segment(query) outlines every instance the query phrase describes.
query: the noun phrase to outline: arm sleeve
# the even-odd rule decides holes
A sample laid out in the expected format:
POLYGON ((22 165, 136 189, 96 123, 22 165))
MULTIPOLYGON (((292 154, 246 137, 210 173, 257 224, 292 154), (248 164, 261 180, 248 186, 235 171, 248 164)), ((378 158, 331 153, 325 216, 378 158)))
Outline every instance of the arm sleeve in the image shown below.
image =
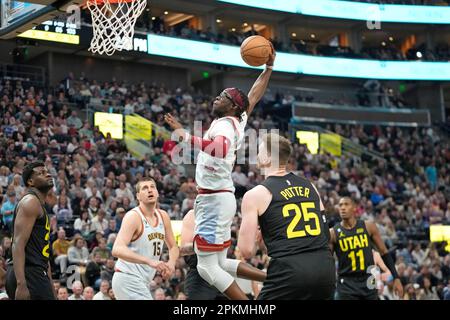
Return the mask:
POLYGON ((385 254, 381 256, 384 263, 391 273, 394 279, 398 278, 399 277, 397 272, 396 269, 395 264, 390 254, 388 253, 385 254))
POLYGON ((195 136, 191 136, 191 144, 195 147, 199 147, 203 151, 211 155, 211 156, 215 156, 221 158, 225 158, 228 152, 230 145, 230 140, 224 136, 218 135, 212 140, 203 139, 195 136))

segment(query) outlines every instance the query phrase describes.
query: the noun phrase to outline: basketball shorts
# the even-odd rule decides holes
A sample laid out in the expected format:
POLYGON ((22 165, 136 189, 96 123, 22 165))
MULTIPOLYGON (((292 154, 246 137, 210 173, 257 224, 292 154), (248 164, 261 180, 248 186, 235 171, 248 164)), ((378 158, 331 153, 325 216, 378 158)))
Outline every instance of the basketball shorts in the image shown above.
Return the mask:
MULTIPOLYGON (((345 277, 339 276, 337 283, 337 300, 378 300, 378 293, 377 289, 370 289, 368 286, 375 287, 374 283, 370 284, 370 275, 357 276, 345 277)), ((372 280, 375 281, 375 279, 372 280)))
POLYGON ((153 300, 150 290, 149 283, 134 275, 122 272, 116 271, 113 276, 112 281, 112 288, 115 296, 117 300, 153 300))
POLYGON ((260 300, 332 300, 335 292, 335 262, 329 250, 320 250, 271 259, 267 271, 267 278, 257 299, 260 300))
MULTIPOLYGON (((216 251, 220 251, 224 249, 223 245, 229 241, 231 237, 231 224, 236 212, 236 200, 234 194, 230 192, 219 192, 221 193, 207 194, 202 194, 197 196, 194 207, 196 228, 195 229, 195 235, 200 237, 207 243, 217 247, 216 251)), ((200 251, 203 251, 202 247, 198 243, 200 251)), ((215 251, 213 247, 211 251, 215 251)))
MULTIPOLYGON (((37 266, 25 266, 25 277, 31 300, 55 300, 56 298, 54 295, 53 285, 50 280, 48 276, 47 271, 41 267, 37 266)), ((5 285, 8 296, 11 300, 15 300, 15 294, 17 285, 16 277, 14 271, 12 263, 11 265, 8 265, 6 276, 6 283, 5 285)))

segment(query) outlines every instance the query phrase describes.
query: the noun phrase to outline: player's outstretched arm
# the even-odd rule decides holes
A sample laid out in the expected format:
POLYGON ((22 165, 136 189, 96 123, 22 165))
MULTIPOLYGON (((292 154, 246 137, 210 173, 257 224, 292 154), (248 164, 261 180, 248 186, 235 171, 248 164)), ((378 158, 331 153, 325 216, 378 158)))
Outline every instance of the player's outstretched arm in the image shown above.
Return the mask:
POLYGON ((123 260, 127 261, 131 263, 145 264, 156 269, 157 271, 161 272, 168 269, 164 262, 160 261, 156 261, 138 254, 129 249, 128 246, 131 242, 134 234, 139 233, 142 223, 137 213, 129 212, 123 219, 122 224, 113 247, 112 255, 123 260))
POLYGON ((247 259, 253 257, 255 253, 255 245, 256 237, 258 229, 258 209, 256 204, 258 200, 257 197, 258 196, 257 191, 258 187, 256 187, 249 191, 244 195, 241 206, 242 220, 239 233, 238 241, 237 245, 243 257, 247 259))
POLYGON ((267 88, 272 71, 273 66, 276 54, 272 44, 270 43, 272 48, 272 52, 269 57, 269 60, 267 61, 265 70, 262 72, 253 85, 248 94, 249 104, 248 113, 247 113, 249 117, 250 115, 256 105, 263 96, 267 88))
POLYGON ((30 236, 35 222, 42 211, 41 205, 39 201, 36 197, 28 196, 23 199, 18 209, 14 225, 14 234, 12 246, 12 255, 14 263, 13 265, 17 283, 17 287, 15 295, 16 300, 30 300, 30 294, 27 285, 25 275, 25 247, 28 242, 30 236))
POLYGON ((170 114, 166 114, 164 118, 166 122, 174 131, 176 141, 188 143, 195 148, 199 149, 215 157, 220 158, 224 158, 227 154, 231 143, 229 138, 225 136, 221 135, 216 135, 213 140, 205 139, 201 137, 194 136, 189 134, 187 130, 185 130, 175 117, 170 114))
POLYGON ((384 263, 391 273, 394 279, 394 291, 397 293, 398 297, 403 298, 403 287, 400 280, 393 260, 389 253, 383 240, 382 239, 378 229, 375 223, 366 221, 365 224, 369 234, 375 246, 378 250, 384 263))
POLYGON ((164 223, 165 231, 165 242, 169 250, 169 260, 167 263, 168 269, 162 273, 163 278, 168 279, 172 274, 175 270, 175 265, 180 253, 179 248, 175 240, 169 215, 163 210, 158 210, 161 214, 164 223))

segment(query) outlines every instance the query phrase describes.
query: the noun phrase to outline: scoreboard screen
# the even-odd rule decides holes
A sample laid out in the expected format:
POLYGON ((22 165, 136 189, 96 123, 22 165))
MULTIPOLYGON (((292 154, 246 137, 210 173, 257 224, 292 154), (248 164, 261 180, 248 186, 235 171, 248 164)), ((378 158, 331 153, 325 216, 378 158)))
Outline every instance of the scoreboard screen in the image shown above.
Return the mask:
POLYGON ((30 38, 31 39, 48 41, 64 43, 69 44, 79 44, 80 40, 79 29, 77 29, 75 24, 68 23, 63 21, 51 20, 53 21, 47 21, 19 35, 18 37, 30 38))

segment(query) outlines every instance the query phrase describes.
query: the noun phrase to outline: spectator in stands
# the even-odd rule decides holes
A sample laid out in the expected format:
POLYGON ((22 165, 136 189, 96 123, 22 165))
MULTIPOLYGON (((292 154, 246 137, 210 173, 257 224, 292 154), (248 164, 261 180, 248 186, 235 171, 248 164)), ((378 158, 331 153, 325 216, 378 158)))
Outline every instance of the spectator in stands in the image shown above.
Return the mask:
POLYGON ((88 286, 84 288, 83 293, 83 300, 93 300, 94 294, 94 289, 92 287, 88 286))
POLYGON ((67 119, 67 124, 70 126, 72 126, 77 130, 81 129, 83 126, 83 124, 80 118, 78 117, 77 112, 76 110, 72 110, 71 114, 67 119))
POLYGON ((175 167, 171 167, 169 173, 164 176, 163 180, 164 190, 169 193, 173 193, 179 185, 180 183, 180 178, 179 178, 177 169, 175 167))
POLYGON ((182 214, 180 204, 176 202, 172 202, 171 208, 167 211, 171 219, 176 220, 181 220, 182 218, 182 214))
POLYGON ((61 194, 58 199, 58 203, 53 207, 53 211, 56 216, 59 225, 69 221, 73 216, 73 212, 70 203, 67 198, 65 194, 61 194))
POLYGON ((108 228, 108 222, 106 218, 106 213, 104 209, 99 209, 97 214, 92 220, 91 227, 90 231, 93 232, 101 233, 103 235, 108 228))
POLYGON ((113 233, 109 234, 107 241, 106 247, 110 250, 112 251, 112 249, 114 245, 114 243, 117 237, 117 234, 116 233, 113 233))
POLYGON ((89 198, 87 212, 88 210, 89 218, 91 220, 95 217, 100 209, 100 204, 97 198, 93 196, 89 198))
POLYGON ((0 167, 0 187, 5 190, 7 189, 9 183, 8 181, 8 177, 10 173, 8 167, 3 165, 3 166, 0 167))
POLYGON ((111 257, 112 256, 111 251, 106 245, 106 240, 105 238, 101 238, 98 243, 98 246, 93 250, 92 254, 99 254, 100 256, 100 264, 103 265, 106 263, 107 259, 111 257))
POLYGON ((435 162, 434 160, 426 167, 425 171, 428 182, 430 184, 431 190, 435 190, 437 183, 437 178, 438 178, 437 174, 437 170, 435 166, 435 162))
POLYGON ((12 191, 14 191, 16 195, 16 197, 20 199, 23 195, 23 193, 25 189, 22 185, 22 177, 17 174, 15 174, 11 186, 8 188, 12 188, 12 191))
POLYGON ((109 281, 105 280, 102 280, 100 286, 100 291, 94 296, 93 300, 111 300, 111 298, 109 294, 110 285, 109 281))
POLYGON ((118 226, 117 228, 117 224, 116 220, 111 218, 108 222, 108 228, 105 230, 104 235, 104 236, 107 240, 109 237, 109 235, 113 234, 117 234, 119 230, 118 226))
POLYGON ((106 263, 102 271, 101 272, 101 280, 107 280, 111 283, 113 275, 115 271, 114 266, 115 268, 115 261, 113 257, 109 257, 106 261, 106 263))
POLYGON ((91 228, 91 220, 89 219, 89 215, 87 210, 83 210, 80 217, 76 219, 73 226, 75 231, 80 233, 81 234, 83 238, 87 238, 89 236, 91 228))
POLYGON ((83 285, 81 281, 74 281, 72 285, 72 290, 73 294, 70 296, 69 296, 68 300, 84 300, 83 295, 82 297, 83 289, 83 285))
POLYGON ((187 300, 187 296, 183 291, 179 291, 176 296, 176 298, 175 296, 176 300, 187 300))
POLYGON ((181 210, 183 214, 184 214, 195 207, 194 206, 196 194, 192 192, 191 192, 187 194, 187 198, 184 199, 182 205, 181 210))
POLYGON ((432 286, 434 287, 431 286, 431 282, 429 278, 425 277, 421 286, 419 300, 439 300, 439 298, 436 291, 436 287, 432 286))
POLYGON ((101 265, 101 257, 100 253, 92 253, 93 259, 89 261, 86 267, 86 270, 85 277, 87 281, 87 285, 95 288, 98 289, 100 285, 100 277, 102 268, 101 265))
POLYGON ((379 187, 375 187, 375 188, 372 194, 371 195, 370 199, 374 206, 376 206, 381 203, 384 199, 384 196, 381 194, 380 189, 379 187))
POLYGON ((126 183, 121 181, 119 184, 119 188, 116 189, 115 192, 117 198, 128 198, 130 202, 134 202, 135 200, 133 193, 128 187, 127 189, 126 183))
POLYGON ((422 248, 420 244, 421 243, 417 243, 414 248, 414 249, 411 254, 412 256, 412 257, 416 263, 416 265, 422 265, 424 260, 425 260, 427 254, 422 248))
POLYGON ((79 134, 82 139, 84 137, 90 140, 93 139, 94 135, 92 130, 91 127, 90 123, 87 121, 86 121, 83 126, 79 131, 79 134))
POLYGON ((11 249, 12 243, 12 241, 10 237, 5 236, 2 240, 0 248, 2 253, 0 256, 1 257, 6 259, 11 249))
POLYGON ((166 300, 166 296, 164 290, 161 288, 159 288, 155 290, 154 299, 155 300, 166 300))
POLYGON ((69 297, 68 290, 66 287, 61 287, 56 291, 57 293, 57 300, 68 300, 69 297))
POLYGON ((404 300, 418 300, 418 295, 420 286, 416 283, 412 284, 410 283, 405 287, 405 291, 404 300))
POLYGON ((58 290, 61 286, 61 281, 59 280, 54 279, 53 282, 53 286, 56 293, 58 293, 58 290))
POLYGON ((60 271, 62 275, 65 275, 67 269, 68 257, 68 250, 70 246, 70 242, 66 239, 66 233, 64 229, 60 228, 57 233, 57 240, 53 242, 52 246, 54 257, 55 255, 55 264, 60 267, 60 271))
POLYGON ((17 203, 16 192, 12 190, 8 191, 6 200, 2 205, 0 211, 2 218, 3 223, 7 229, 11 232, 12 232, 12 227, 14 210, 17 203))
POLYGON ((108 295, 111 300, 116 300, 116 298, 113 290, 111 286, 108 290, 108 295))
POLYGON ((86 271, 86 266, 89 260, 89 252, 85 244, 85 240, 80 237, 74 237, 73 244, 69 247, 68 252, 68 259, 69 265, 77 265, 79 273, 83 278, 86 271))

